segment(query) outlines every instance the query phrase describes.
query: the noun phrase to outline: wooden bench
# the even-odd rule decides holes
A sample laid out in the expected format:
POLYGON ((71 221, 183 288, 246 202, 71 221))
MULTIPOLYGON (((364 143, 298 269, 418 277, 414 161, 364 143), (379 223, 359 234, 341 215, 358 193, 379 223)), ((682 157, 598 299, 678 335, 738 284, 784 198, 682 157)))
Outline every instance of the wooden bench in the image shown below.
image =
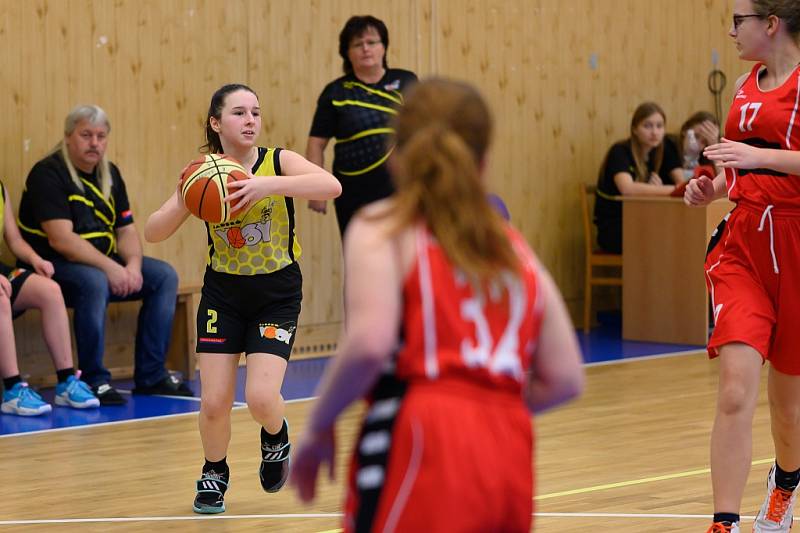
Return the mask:
MULTIPOLYGON (((114 379, 126 379, 133 376, 134 364, 134 343, 138 312, 141 302, 115 302, 109 305, 106 326, 106 349, 104 363, 111 373, 114 379)), ((175 314, 169 351, 166 356, 166 367, 171 370, 181 371, 189 379, 194 379, 196 330, 195 316, 201 285, 183 285, 178 288, 175 314)), ((30 310, 14 321, 14 325, 19 365, 23 376, 32 384, 40 386, 51 386, 55 384, 55 379, 51 356, 43 340, 41 330, 41 318, 38 311, 30 310)), ((74 330, 70 326, 70 333, 73 337, 73 355, 77 368, 77 353, 74 336, 74 330)), ((68 312, 72 321, 72 310, 68 312)))
MULTIPOLYGON (((178 288, 176 307, 169 350, 166 355, 165 366, 170 370, 181 372, 188 379, 194 379, 196 368, 196 313, 202 285, 183 285, 178 288)), ((106 326, 106 351, 103 362, 115 379, 130 379, 134 374, 134 341, 137 324, 137 316, 140 302, 116 302, 109 305, 106 326)), ((54 386, 55 380, 52 359, 41 335, 41 320, 38 311, 28 311, 14 322, 20 370, 27 381, 36 386, 54 386)), ((299 326, 291 360, 307 359, 332 355, 336 349, 336 344, 341 327, 340 322, 299 326)), ((73 354, 77 360, 77 352, 73 337, 73 354)), ((72 320, 72 310, 68 311, 72 320)))
POLYGON ((196 296, 200 294, 202 285, 187 285, 178 287, 176 307, 169 350, 166 355, 166 367, 170 370, 180 371, 187 379, 194 379, 194 373, 196 366, 196 322, 195 318, 197 305, 196 296))

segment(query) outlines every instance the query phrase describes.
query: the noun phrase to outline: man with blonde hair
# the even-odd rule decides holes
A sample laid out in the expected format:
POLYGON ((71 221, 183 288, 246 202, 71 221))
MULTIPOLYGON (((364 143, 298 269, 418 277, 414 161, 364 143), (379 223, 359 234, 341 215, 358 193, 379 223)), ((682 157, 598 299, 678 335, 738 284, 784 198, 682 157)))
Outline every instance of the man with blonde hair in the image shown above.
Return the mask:
POLYGON ((134 224, 125 185, 118 168, 105 157, 111 123, 104 111, 96 105, 80 105, 66 116, 63 139, 49 155, 35 164, 28 175, 19 210, 19 225, 24 237, 37 253, 55 265, 54 279, 62 289, 66 304, 74 309, 74 327, 80 368, 84 380, 91 385, 102 405, 124 405, 125 399, 109 383, 111 376, 103 364, 106 310, 110 301, 142 300, 135 343, 135 393, 150 394, 193 395, 186 384, 168 373, 164 365, 175 308, 178 279, 174 269, 163 261, 143 256, 141 242, 134 224))

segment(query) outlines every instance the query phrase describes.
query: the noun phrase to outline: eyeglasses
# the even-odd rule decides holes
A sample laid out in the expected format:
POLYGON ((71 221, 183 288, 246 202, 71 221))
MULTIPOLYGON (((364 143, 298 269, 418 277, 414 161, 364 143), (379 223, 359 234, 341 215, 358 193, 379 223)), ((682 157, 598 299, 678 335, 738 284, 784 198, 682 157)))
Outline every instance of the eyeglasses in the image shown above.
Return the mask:
POLYGON ((381 44, 383 42, 380 40, 363 40, 361 41, 357 41, 350 44, 350 49, 356 49, 364 47, 367 48, 373 48, 381 44))
POLYGON ((734 14, 732 18, 733 27, 736 31, 745 19, 754 17, 757 18, 764 18, 758 14, 750 14, 740 15, 734 14))

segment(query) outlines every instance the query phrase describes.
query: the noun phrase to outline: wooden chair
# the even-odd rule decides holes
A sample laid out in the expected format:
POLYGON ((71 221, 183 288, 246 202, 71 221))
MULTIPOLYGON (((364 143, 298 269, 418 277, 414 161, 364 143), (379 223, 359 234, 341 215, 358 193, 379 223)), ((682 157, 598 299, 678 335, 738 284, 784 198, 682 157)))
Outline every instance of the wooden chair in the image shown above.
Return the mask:
POLYGON ((593 199, 597 186, 581 183, 579 187, 581 208, 583 221, 585 252, 585 281, 583 323, 583 331, 588 334, 591 324, 591 317, 592 287, 596 285, 607 286, 622 286, 621 268, 622 264, 622 255, 604 252, 594 248, 594 238, 592 214, 590 203, 590 195, 593 199), (620 275, 616 277, 600 276, 594 277, 594 267, 620 267, 620 275))

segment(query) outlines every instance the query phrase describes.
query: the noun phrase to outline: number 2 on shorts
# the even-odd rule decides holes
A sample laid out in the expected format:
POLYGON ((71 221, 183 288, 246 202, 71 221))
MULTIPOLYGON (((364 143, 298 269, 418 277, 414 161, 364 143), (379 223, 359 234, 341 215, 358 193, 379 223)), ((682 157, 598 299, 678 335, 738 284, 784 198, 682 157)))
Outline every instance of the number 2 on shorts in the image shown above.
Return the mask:
POLYGON ((207 312, 209 318, 208 319, 206 329, 207 333, 217 333, 217 328, 215 325, 217 321, 217 311, 212 309, 208 309, 207 312))

